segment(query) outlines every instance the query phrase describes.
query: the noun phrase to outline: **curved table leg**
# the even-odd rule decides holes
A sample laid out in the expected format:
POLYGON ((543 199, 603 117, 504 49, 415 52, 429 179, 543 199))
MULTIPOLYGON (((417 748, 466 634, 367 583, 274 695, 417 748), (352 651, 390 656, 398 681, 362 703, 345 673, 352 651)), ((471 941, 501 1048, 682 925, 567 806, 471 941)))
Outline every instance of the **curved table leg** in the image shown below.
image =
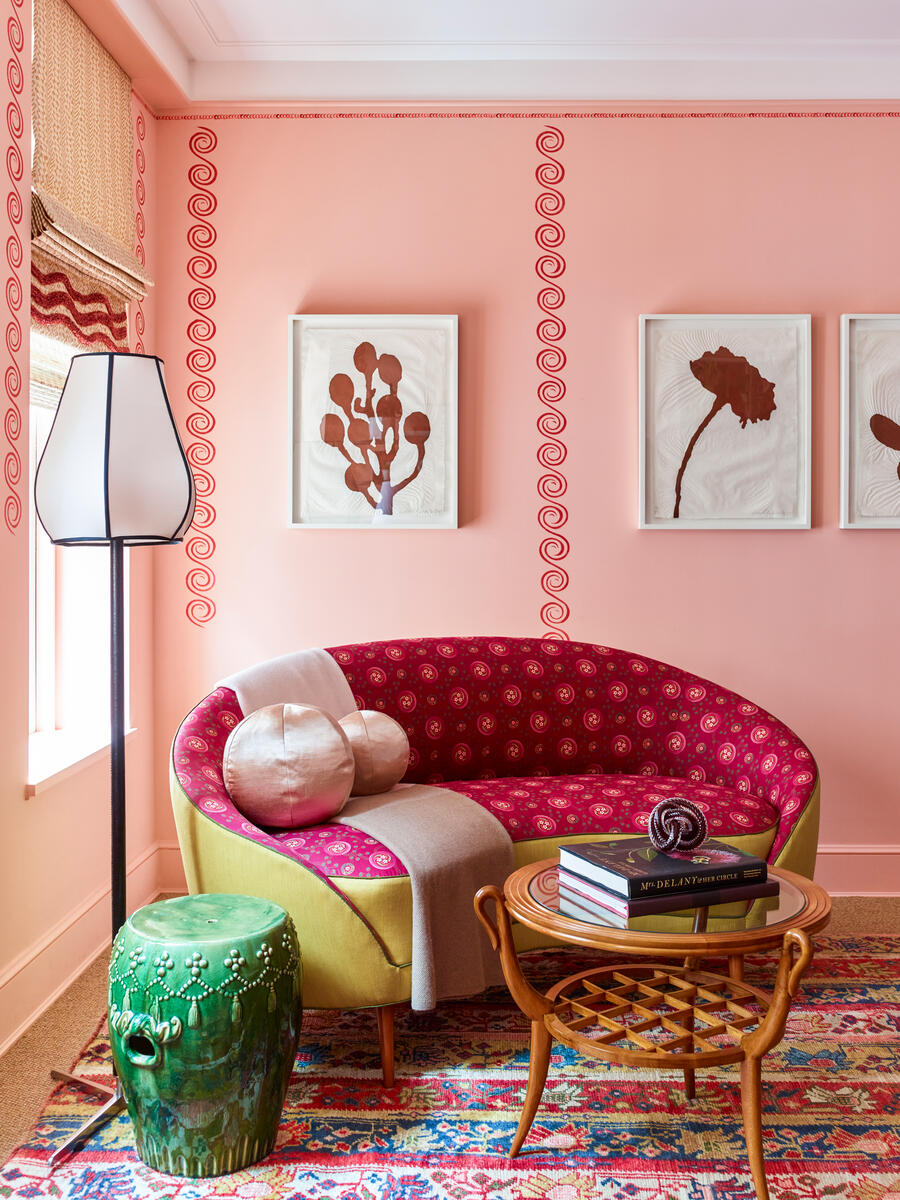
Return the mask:
POLYGON ((498 951, 506 983, 514 1000, 521 1011, 531 1022, 531 1040, 529 1076, 522 1115, 509 1152, 510 1159, 517 1155, 533 1122, 543 1091, 549 1066, 552 1038, 544 1023, 544 1017, 554 1009, 551 1002, 528 983, 521 971, 513 939, 510 920, 502 892, 493 884, 480 889, 474 900, 475 910, 489 937, 493 948, 498 951), (487 908, 491 900, 494 906, 493 919, 487 908))
POLYGON ((761 1120, 761 1059, 748 1056, 741 1064, 741 1096, 744 1132, 753 1181, 758 1200, 770 1200, 765 1173, 761 1120))
POLYGON ((760 1025, 753 1031, 743 1037, 741 1044, 746 1056, 741 1065, 741 1096, 745 1137, 754 1184, 759 1200, 770 1200, 765 1175, 761 1121, 761 1058, 782 1040, 792 999, 796 996, 802 975, 812 958, 812 947, 807 934, 803 930, 790 929, 785 934, 771 1003, 760 1025), (794 950, 799 951, 795 961, 794 950))
POLYGON ((542 1020, 532 1022, 529 1073, 526 1095, 520 1121, 508 1155, 511 1159, 516 1157, 530 1129, 537 1111, 546 1081, 550 1059, 552 1039, 542 1020))

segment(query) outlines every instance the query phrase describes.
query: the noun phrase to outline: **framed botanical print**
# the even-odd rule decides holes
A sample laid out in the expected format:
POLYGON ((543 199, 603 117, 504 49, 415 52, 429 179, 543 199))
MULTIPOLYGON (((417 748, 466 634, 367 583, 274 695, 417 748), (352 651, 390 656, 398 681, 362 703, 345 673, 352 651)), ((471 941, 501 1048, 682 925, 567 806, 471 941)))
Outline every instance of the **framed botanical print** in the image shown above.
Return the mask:
POLYGON ((841 527, 851 529, 874 528, 900 528, 900 315, 843 314, 841 321, 841 527))
POLYGON ((677 529, 810 528, 810 315, 659 315, 639 317, 640 463, 639 527, 677 529))
POLYGON ((291 524, 295 527, 344 528, 455 528, 457 524, 457 316, 385 316, 299 315, 290 318, 291 438, 291 524))

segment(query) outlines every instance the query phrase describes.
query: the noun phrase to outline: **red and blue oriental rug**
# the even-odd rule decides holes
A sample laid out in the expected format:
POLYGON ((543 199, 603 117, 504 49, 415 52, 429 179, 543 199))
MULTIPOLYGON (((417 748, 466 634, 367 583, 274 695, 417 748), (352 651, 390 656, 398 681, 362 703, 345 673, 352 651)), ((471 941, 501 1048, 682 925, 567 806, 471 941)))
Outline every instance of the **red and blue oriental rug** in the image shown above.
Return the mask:
MULTIPOLYGON (((91 1106, 77 1090, 63 1085, 54 1093, 31 1137, 0 1170, 0 1197, 31 1200, 49 1197, 65 1200, 272 1200, 754 1200, 743 1140, 737 1066, 697 1073, 697 1101, 686 1103, 680 1074, 629 1069, 583 1058, 557 1044, 541 1106, 521 1157, 510 1163, 505 1154, 518 1121, 527 1076, 529 1029, 502 989, 472 1000, 442 1005, 435 1013, 398 1016, 398 1076, 393 1090, 381 1088, 374 1014, 307 1012, 276 1150, 266 1161, 229 1176, 196 1181, 158 1174, 137 1159, 126 1113, 109 1124, 74 1157, 49 1175, 46 1161, 53 1148, 84 1120, 91 1106)), ((823 938, 790 1017, 786 1038, 764 1061, 764 1139, 772 1200, 900 1200, 900 937, 857 940, 823 938)), ((524 955, 532 981, 543 988, 583 966, 589 954, 567 950, 524 955)), ((109 1082, 110 1055, 104 1025, 80 1058, 76 1073, 109 1082)), ((766 985, 773 977, 773 959, 748 959, 748 980, 766 985)))

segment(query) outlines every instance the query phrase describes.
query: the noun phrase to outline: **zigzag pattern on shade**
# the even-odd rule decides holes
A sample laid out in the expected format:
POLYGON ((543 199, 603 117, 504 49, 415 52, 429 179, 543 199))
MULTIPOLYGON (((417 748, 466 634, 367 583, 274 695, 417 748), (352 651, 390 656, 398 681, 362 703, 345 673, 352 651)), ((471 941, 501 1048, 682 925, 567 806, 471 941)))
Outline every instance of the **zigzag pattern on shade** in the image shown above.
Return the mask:
MULTIPOLYGON (((81 1093, 63 1085, 53 1094, 33 1134, 0 1171, 0 1195, 6 1200, 41 1200, 45 1197, 183 1200, 270 1198, 277 1200, 673 1200, 754 1200, 743 1142, 736 1066, 698 1072, 696 1102, 685 1102, 679 1073, 640 1071, 586 1059, 556 1044, 544 1097, 520 1159, 505 1158, 523 1101, 528 1059, 528 1024, 501 988, 474 999, 445 1004, 433 1013, 406 1013, 397 1019, 397 1085, 387 1092, 381 1087, 374 1014, 307 1012, 275 1152, 262 1162, 229 1176, 200 1181, 161 1176, 136 1159, 129 1119, 121 1115, 48 1179, 47 1155, 90 1111, 81 1093)), ((763 1128, 768 1177, 773 1196, 801 1200, 878 1200, 900 1191, 900 1038, 899 936, 858 939, 822 938, 789 1019, 786 1038, 764 1061, 763 1128)), ((522 962, 535 985, 543 988, 601 956, 566 950, 524 954, 522 962)), ((84 1052, 75 1072, 109 1082, 110 1054, 104 1026, 84 1052)), ((773 957, 748 958, 747 981, 765 985, 773 979, 773 957)))
POLYGON ((127 315, 124 302, 98 290, 81 290, 75 285, 75 280, 81 281, 74 271, 67 274, 50 269, 43 271, 34 255, 31 266, 31 318, 34 324, 47 328, 54 336, 68 340, 77 350, 127 351, 127 315))

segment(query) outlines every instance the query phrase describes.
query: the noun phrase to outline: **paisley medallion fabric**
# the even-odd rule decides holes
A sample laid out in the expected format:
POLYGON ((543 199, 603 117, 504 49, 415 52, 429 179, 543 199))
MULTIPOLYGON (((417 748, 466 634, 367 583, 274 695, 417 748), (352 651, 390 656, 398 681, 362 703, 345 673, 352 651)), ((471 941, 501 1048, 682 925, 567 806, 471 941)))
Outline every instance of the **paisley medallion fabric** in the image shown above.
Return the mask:
MULTIPOLYGON (((334 647, 329 651, 343 670, 359 708, 387 713, 402 725, 410 741, 410 760, 404 781, 447 785, 473 798, 502 822, 514 841, 589 834, 645 833, 650 811, 659 799, 682 794, 704 810, 713 837, 771 833, 770 860, 774 859, 815 791, 818 770, 809 751, 783 722, 727 689, 654 659, 601 646, 536 639, 474 637, 400 640, 334 647)), ((405 876, 403 864, 380 843, 349 827, 325 824, 297 830, 263 830, 242 816, 228 797, 222 778, 222 757, 226 738, 243 716, 233 691, 219 687, 187 716, 176 737, 172 755, 176 776, 193 803, 212 821, 295 859, 327 880, 405 876)))

